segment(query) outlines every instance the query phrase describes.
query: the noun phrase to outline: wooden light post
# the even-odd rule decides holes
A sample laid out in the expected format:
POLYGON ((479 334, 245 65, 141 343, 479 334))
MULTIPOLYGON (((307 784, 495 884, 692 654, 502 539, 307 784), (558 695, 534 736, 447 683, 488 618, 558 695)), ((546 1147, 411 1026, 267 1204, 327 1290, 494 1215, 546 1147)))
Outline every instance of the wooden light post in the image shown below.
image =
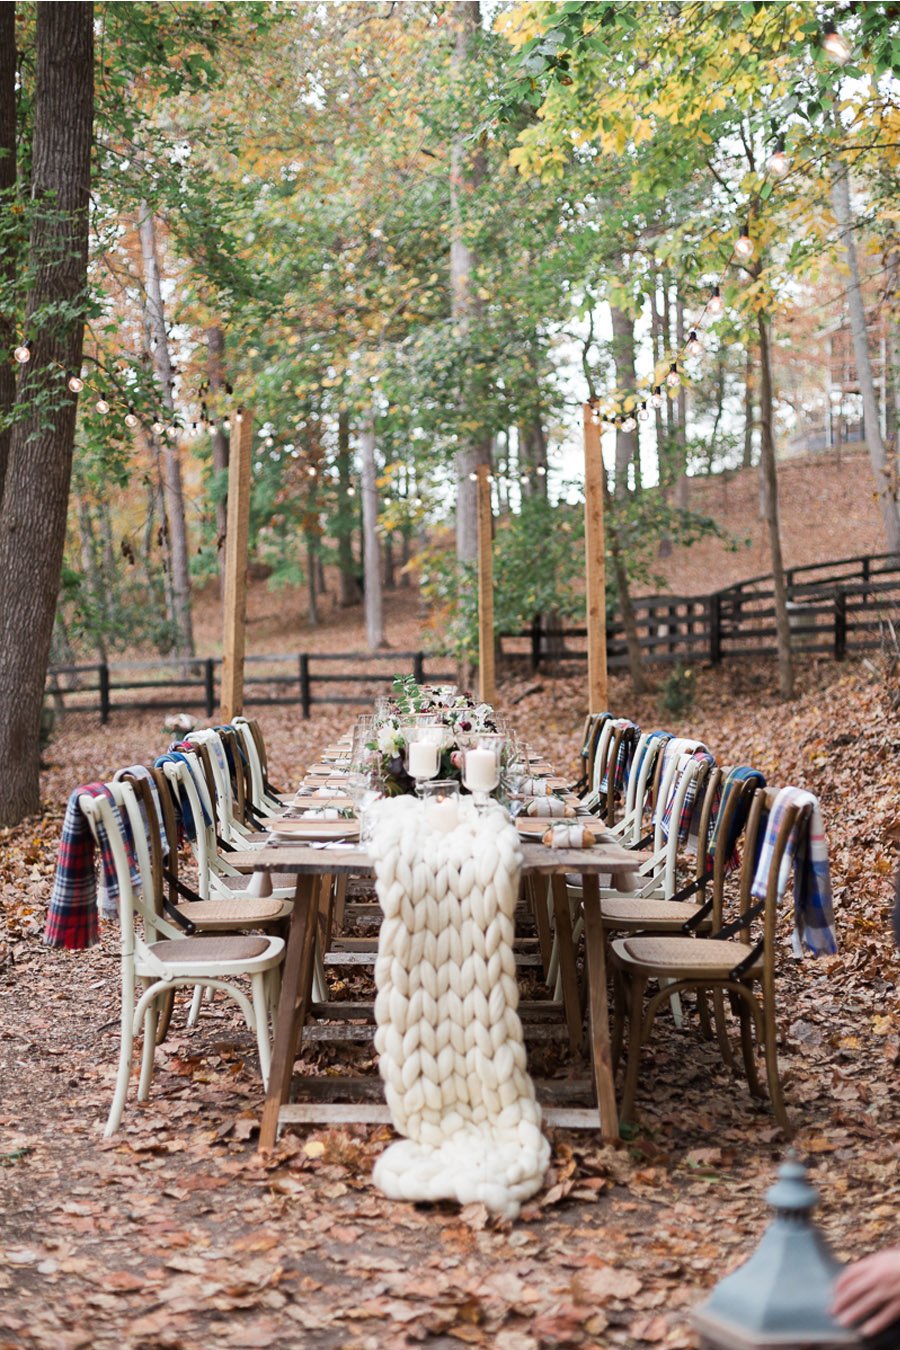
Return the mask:
POLYGON ((479 624, 479 697, 481 702, 493 704, 496 696, 493 590, 493 522, 491 498, 491 485, 488 479, 490 470, 487 464, 478 465, 477 474, 478 604, 479 624))
POLYGON ((243 710, 246 600, 253 419, 250 411, 245 409, 235 415, 230 449, 225 550, 224 627, 221 705, 221 721, 229 722, 243 710))
POLYGON ((588 665, 588 704, 590 714, 607 711, 608 699, 607 672, 604 507, 604 468, 602 456, 599 424, 595 422, 591 405, 586 402, 583 407, 583 425, 585 468, 585 532, 588 665))

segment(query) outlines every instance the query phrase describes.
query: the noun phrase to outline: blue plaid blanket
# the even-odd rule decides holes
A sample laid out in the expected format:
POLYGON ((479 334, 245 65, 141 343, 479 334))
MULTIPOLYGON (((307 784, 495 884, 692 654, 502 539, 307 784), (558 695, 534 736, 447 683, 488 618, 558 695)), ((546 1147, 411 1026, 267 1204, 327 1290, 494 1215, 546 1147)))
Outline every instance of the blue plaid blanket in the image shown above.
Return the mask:
POLYGON ((802 955, 804 946, 814 955, 833 954, 837 951, 827 844, 818 800, 812 793, 793 787, 785 787, 777 794, 769 816, 752 888, 753 897, 761 900, 765 897, 774 849, 784 812, 789 806, 813 806, 807 827, 794 828, 787 842, 777 882, 777 898, 782 898, 792 866, 794 875, 794 951, 797 956, 802 955))

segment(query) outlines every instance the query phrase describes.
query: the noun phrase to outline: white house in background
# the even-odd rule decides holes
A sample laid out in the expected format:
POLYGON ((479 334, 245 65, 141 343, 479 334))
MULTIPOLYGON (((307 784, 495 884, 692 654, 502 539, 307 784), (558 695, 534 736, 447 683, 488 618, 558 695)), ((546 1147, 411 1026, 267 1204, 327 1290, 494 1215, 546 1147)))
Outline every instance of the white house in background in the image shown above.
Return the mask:
MULTIPOLYGON (((811 420, 788 441, 788 455, 794 455, 858 447, 865 443, 865 429, 853 342, 848 320, 844 318, 818 331, 818 337, 824 342, 826 350, 823 414, 816 420, 811 420)), ((881 434, 886 443, 896 432, 896 419, 885 381, 886 372, 889 368, 887 325, 883 309, 879 306, 868 311, 869 347, 881 423, 881 434)))

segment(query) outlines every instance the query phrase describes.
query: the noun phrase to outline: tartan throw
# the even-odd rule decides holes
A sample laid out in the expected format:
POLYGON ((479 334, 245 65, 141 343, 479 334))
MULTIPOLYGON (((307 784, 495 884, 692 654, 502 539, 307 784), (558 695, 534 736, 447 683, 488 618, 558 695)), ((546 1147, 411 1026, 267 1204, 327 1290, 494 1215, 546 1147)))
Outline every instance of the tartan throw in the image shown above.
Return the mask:
MULTIPOLYGON (((186 794, 182 796, 175 788, 173 784, 169 783, 170 794, 173 801, 177 823, 189 840, 196 841, 197 831, 189 799, 186 794)), ((187 754, 179 750, 171 749, 168 753, 154 760, 154 767, 161 768, 167 763, 185 763, 195 780, 200 771, 193 748, 189 747, 192 753, 187 754)), ((198 793, 205 824, 208 825, 212 822, 199 785, 198 793)))
POLYGON ((814 956, 837 953, 827 844, 818 800, 813 794, 793 786, 780 789, 770 812, 752 888, 754 898, 762 900, 766 894, 769 871, 780 826, 785 810, 792 806, 813 806, 807 827, 795 827, 788 839, 777 881, 777 900, 781 901, 792 865, 794 876, 794 954, 801 957, 805 946, 814 956))
MULTIPOLYGON (((626 785, 631 768, 636 742, 640 734, 640 727, 627 719, 616 719, 613 724, 616 731, 625 728, 625 733, 620 742, 613 771, 614 781, 614 794, 620 797, 626 785)), ((599 785, 600 794, 608 791, 609 763, 599 785)))
MULTIPOLYGON (((158 831, 164 859, 169 855, 169 846, 161 804, 156 784, 148 768, 141 764, 133 764, 116 771, 113 778, 114 782, 122 781, 127 775, 137 779, 142 779, 148 782, 158 824, 158 831)), ((151 828, 146 813, 144 802, 140 800, 139 804, 142 816, 144 817, 148 848, 151 844, 151 828)))
MULTIPOLYGON (((753 782, 753 790, 766 787, 766 779, 760 771, 748 766, 736 766, 730 770, 720 788, 713 812, 707 851, 707 872, 712 875, 717 853, 723 842, 720 836, 720 827, 726 804, 733 792, 747 782, 753 782)), ((748 819, 753 793, 749 791, 738 803, 729 826, 727 838, 724 842, 726 853, 725 871, 727 876, 740 866, 739 840, 748 819)))
MULTIPOLYGON (((696 776, 691 779, 686 790, 678 823, 678 843, 691 854, 696 853, 699 837, 700 820, 702 815, 702 799, 698 798, 698 783, 696 776)), ((681 774, 676 773, 662 819, 661 826, 664 838, 668 839, 672 825, 672 816, 681 774)), ((704 746, 699 746, 688 755, 688 760, 708 764, 711 770, 715 768, 716 762, 714 757, 704 746)))
MULTIPOLYGON (((70 795, 64 820, 52 895, 43 937, 44 944, 52 947, 80 950, 96 944, 99 940, 98 896, 95 869, 95 841, 90 826, 79 805, 80 795, 104 796, 109 800, 120 827, 133 880, 138 881, 138 872, 130 833, 120 814, 109 787, 97 782, 80 786, 70 795)), ((102 874, 106 895, 114 912, 118 901, 119 889, 112 847, 101 824, 98 829, 102 874)))

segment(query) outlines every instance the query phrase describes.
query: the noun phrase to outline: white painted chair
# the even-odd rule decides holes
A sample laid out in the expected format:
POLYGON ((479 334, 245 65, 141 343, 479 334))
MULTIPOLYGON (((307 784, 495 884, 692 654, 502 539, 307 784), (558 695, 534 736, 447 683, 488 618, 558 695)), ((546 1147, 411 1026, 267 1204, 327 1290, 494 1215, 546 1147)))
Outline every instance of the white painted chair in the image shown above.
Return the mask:
POLYGON ((125 1107, 131 1073, 135 1036, 143 1024, 143 1045, 138 1100, 148 1099, 152 1079, 160 1005, 175 988, 204 986, 220 989, 237 1002, 251 1031, 256 1035, 263 1083, 267 1084, 271 1058, 269 1019, 276 1005, 278 973, 284 950, 282 939, 267 936, 189 937, 154 911, 142 896, 153 894, 153 878, 144 817, 131 783, 108 784, 119 811, 104 797, 82 796, 78 802, 96 837, 101 824, 109 840, 118 879, 122 989, 120 1056, 113 1102, 104 1132, 108 1138, 118 1130, 125 1107), (133 887, 119 812, 124 812, 132 836, 140 883, 133 887), (237 976, 250 979, 251 996, 233 982, 237 976), (135 931, 135 913, 143 920, 143 933, 135 931), (135 1004, 138 981, 144 986, 135 1004))

